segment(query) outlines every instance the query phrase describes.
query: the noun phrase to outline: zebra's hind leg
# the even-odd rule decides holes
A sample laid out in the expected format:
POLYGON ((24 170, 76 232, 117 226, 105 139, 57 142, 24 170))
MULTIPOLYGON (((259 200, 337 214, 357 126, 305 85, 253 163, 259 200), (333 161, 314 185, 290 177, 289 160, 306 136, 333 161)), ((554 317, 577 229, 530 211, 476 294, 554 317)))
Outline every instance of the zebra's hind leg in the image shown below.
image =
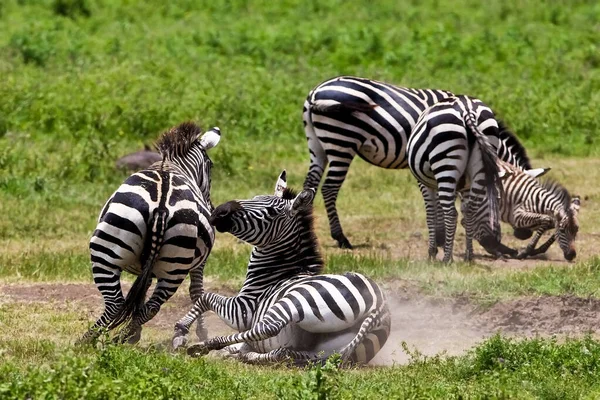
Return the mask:
POLYGON ((250 351, 240 352, 238 359, 245 363, 257 365, 264 365, 276 363, 284 363, 288 362, 296 366, 304 366, 308 364, 312 361, 320 361, 321 359, 318 355, 311 352, 294 350, 289 348, 279 348, 266 353, 261 353, 250 351))
POLYGON ((344 234, 342 228, 337 211, 336 204, 338 193, 346 177, 351 162, 353 158, 353 153, 347 158, 336 157, 332 160, 330 159, 329 169, 324 183, 321 189, 327 213, 331 231, 332 238, 337 241, 340 248, 345 248, 352 249, 352 246, 344 234))
POLYGON ((120 282, 121 269, 116 266, 109 267, 109 266, 97 263, 93 263, 92 270, 95 284, 101 293, 104 300, 104 311, 95 323, 77 342, 78 345, 92 342, 100 336, 102 329, 107 327, 113 320, 118 312, 125 302, 120 282))
POLYGON ((142 326, 154 317, 158 312, 163 304, 172 296, 183 281, 184 277, 174 278, 176 277, 167 279, 159 278, 155 288, 151 297, 144 305, 144 306, 138 315, 134 315, 127 327, 122 330, 118 337, 118 341, 123 342, 127 341, 130 344, 134 344, 138 342, 141 337, 141 330, 142 326))
MULTIPOLYGON (((203 276, 204 262, 199 267, 195 268, 190 271, 190 297, 192 302, 196 302, 200 297, 203 293, 203 276)), ((200 341, 206 340, 208 337, 208 331, 205 325, 204 320, 203 314, 200 314, 196 320, 196 335, 200 341)))
POLYGON ((385 304, 375 310, 362 321, 360 328, 353 340, 340 351, 342 363, 355 363, 366 364, 374 357, 387 341, 391 328, 391 316, 388 306, 385 304))
POLYGON ((437 229, 438 231, 437 224, 438 219, 437 212, 438 205, 437 202, 437 198, 435 190, 419 182, 419 188, 423 197, 425 205, 426 217, 428 232, 428 255, 430 259, 435 259, 437 254, 437 229))

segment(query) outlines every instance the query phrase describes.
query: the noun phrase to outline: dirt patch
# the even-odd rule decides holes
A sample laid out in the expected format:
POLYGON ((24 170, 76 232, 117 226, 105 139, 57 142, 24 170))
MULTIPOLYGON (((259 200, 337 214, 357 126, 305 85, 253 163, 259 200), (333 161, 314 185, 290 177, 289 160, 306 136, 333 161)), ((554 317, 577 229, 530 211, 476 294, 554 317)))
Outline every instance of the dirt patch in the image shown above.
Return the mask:
MULTIPOLYGON (((371 364, 388 365, 406 363, 410 357, 402 348, 402 342, 406 342, 408 348, 430 356, 441 353, 452 355, 460 354, 498 331, 516 337, 539 335, 579 335, 594 331, 600 324, 600 300, 566 296, 529 297, 498 303, 489 308, 483 309, 465 298, 439 299, 424 296, 408 284, 399 284, 395 282, 388 295, 392 312, 392 331, 388 342, 371 364)), ((56 304, 59 313, 65 303, 75 304, 83 317, 91 322, 101 314, 103 304, 101 296, 93 284, 33 284, 29 285, 0 285, 0 304, 37 302, 56 304)), ((170 332, 176 322, 192 306, 186 288, 182 288, 161 310, 147 326, 170 332)), ((207 313, 206 322, 211 336, 228 334, 232 332, 214 313, 207 313)), ((236 292, 231 288, 207 284, 207 290, 232 296, 236 292)))

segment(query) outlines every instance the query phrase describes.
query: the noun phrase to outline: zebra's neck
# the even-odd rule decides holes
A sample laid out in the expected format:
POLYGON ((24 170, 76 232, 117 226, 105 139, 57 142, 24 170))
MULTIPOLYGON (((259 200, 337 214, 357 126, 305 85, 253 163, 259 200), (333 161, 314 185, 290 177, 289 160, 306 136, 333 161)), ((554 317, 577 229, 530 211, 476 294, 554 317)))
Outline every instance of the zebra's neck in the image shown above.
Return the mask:
POLYGON ((278 288, 282 284, 294 278, 310 275, 317 275, 321 273, 323 267, 323 263, 315 236, 312 230, 312 215, 303 216, 300 226, 286 238, 268 246, 255 247, 251 254, 245 281, 240 294, 257 297, 270 289, 278 288))
POLYGON ((199 146, 194 146, 183 157, 175 157, 169 160, 170 165, 173 170, 187 178, 190 184, 191 184, 197 188, 197 194, 203 196, 205 201, 210 204, 210 184, 208 176, 210 172, 204 164, 201 152, 202 151, 199 146))

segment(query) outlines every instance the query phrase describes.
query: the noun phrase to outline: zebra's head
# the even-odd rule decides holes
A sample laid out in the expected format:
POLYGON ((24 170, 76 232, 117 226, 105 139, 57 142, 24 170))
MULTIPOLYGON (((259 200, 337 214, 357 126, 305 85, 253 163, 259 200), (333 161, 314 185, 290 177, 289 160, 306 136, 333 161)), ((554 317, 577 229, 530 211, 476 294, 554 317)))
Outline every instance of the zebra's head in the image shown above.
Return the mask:
POLYGON ((565 202, 563 210, 560 210, 554 214, 557 221, 557 228, 556 232, 557 240, 566 260, 571 261, 576 257, 576 250, 574 244, 579 228, 577 216, 580 206, 580 201, 579 197, 574 197, 569 201, 565 202))
POLYGON ((306 189, 296 195, 292 190, 287 188, 286 174, 284 170, 277 180, 274 195, 260 195, 248 200, 233 200, 220 205, 213 212, 210 221, 219 232, 228 232, 240 239, 260 248, 275 245, 283 244, 289 241, 297 239, 298 235, 307 234, 313 235, 312 230, 312 206, 316 189, 306 189))
POLYGON ((206 201, 212 206, 210 196, 212 161, 206 152, 216 146, 220 142, 221 134, 219 127, 214 127, 203 134, 199 126, 192 122, 185 122, 164 133, 158 141, 156 146, 163 158, 163 162, 167 161, 176 164, 187 176, 195 181, 206 201))

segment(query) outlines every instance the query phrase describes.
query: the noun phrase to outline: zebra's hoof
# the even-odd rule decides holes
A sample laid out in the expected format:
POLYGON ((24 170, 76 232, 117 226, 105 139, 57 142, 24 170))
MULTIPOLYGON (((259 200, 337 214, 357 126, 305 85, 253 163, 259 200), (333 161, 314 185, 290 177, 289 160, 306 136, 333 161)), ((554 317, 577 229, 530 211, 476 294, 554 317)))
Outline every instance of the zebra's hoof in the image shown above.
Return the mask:
POLYGON ((526 251, 520 251, 516 256, 517 259, 521 260, 527 258, 529 255, 530 254, 526 251))
POLYGON ((336 239, 338 243, 339 248, 346 249, 353 249, 353 247, 346 237, 344 237, 340 239, 336 239))
POLYGON ((174 350, 176 350, 182 347, 185 347, 188 341, 187 337, 185 336, 177 336, 173 338, 172 342, 172 346, 174 350))
POLYGON ((203 342, 190 346, 187 350, 187 354, 192 357, 200 357, 205 355, 209 353, 209 348, 203 342))

